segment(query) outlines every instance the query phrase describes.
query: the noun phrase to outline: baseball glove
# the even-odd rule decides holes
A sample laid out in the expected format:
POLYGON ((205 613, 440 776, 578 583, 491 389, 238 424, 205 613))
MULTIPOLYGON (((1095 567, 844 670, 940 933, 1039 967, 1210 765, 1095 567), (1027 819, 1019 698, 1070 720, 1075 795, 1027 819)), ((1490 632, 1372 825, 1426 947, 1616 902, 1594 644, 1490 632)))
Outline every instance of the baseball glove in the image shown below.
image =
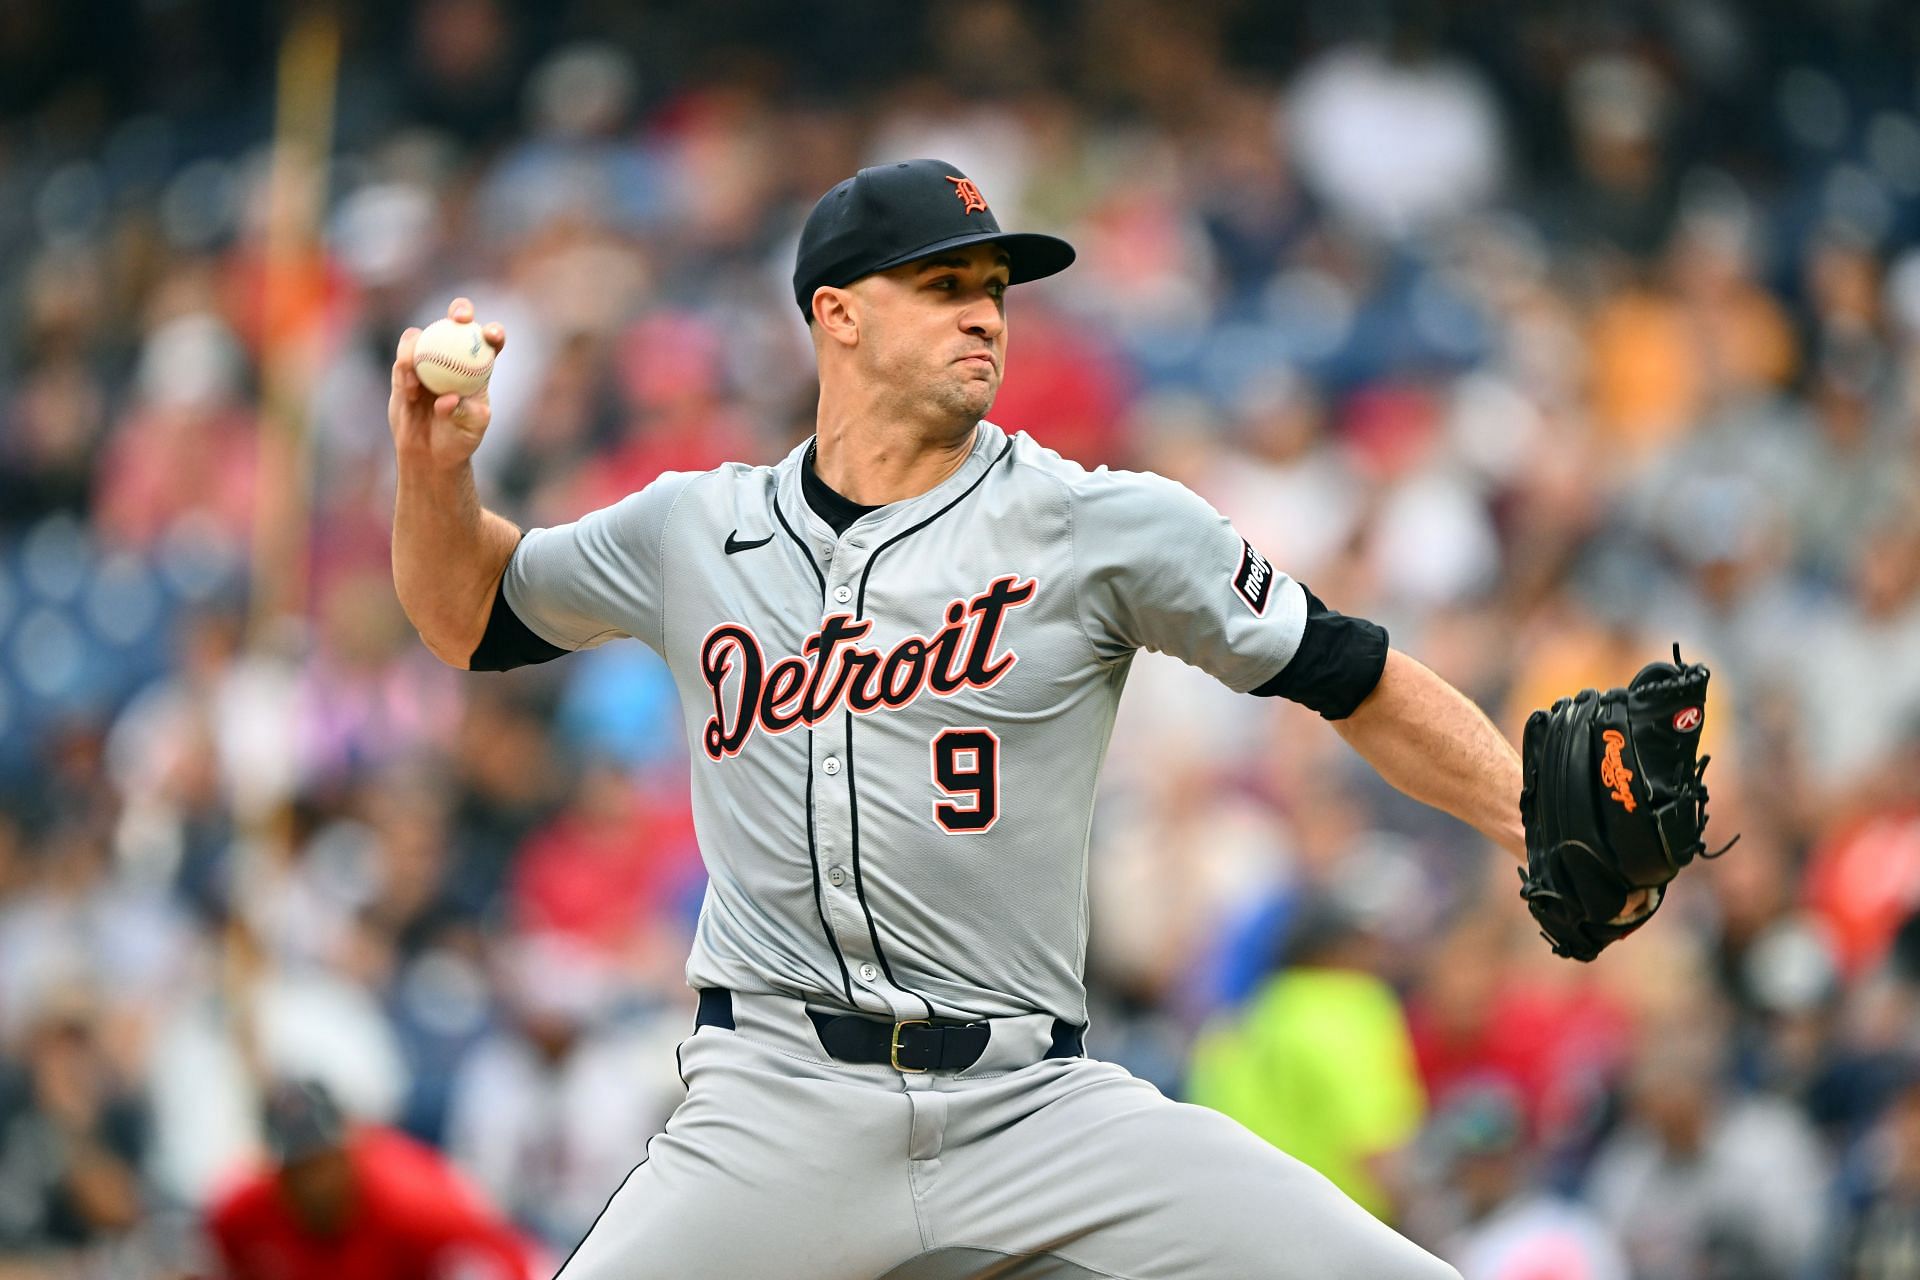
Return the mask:
POLYGON ((1529 863, 1521 874, 1522 896, 1556 954, 1590 962, 1608 945, 1643 925, 1659 907, 1666 885, 1696 857, 1719 857, 1739 838, 1708 854, 1702 837, 1707 819, 1706 757, 1697 758, 1709 672, 1704 665, 1683 663, 1676 643, 1673 661, 1647 664, 1624 689, 1587 690, 1531 714, 1524 730, 1522 812, 1529 863), (1633 917, 1622 917, 1635 890, 1648 890, 1648 906, 1633 917))

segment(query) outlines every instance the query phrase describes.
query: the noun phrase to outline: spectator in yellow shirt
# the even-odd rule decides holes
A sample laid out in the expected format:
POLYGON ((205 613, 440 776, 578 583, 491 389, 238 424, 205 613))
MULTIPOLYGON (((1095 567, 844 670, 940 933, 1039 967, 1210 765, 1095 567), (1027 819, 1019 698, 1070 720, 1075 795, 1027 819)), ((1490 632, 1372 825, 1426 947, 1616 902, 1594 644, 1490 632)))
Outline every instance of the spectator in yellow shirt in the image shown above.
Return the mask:
POLYGON ((1393 1214, 1387 1163, 1420 1129, 1427 1105, 1399 997, 1368 966, 1374 940, 1351 909, 1321 901, 1302 909, 1283 949, 1285 964, 1270 976, 1234 1020, 1208 1029, 1196 1045, 1188 1079, 1188 1099, 1234 1117, 1254 1132, 1326 1176, 1346 1194, 1384 1220, 1393 1214))

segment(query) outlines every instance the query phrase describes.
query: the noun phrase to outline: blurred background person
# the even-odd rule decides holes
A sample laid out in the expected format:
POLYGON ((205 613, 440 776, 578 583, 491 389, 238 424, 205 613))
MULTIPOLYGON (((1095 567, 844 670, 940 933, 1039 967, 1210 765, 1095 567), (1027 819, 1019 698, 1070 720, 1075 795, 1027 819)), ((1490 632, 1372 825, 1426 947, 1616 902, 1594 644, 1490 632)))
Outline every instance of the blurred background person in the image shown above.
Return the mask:
POLYGON ((1545 1276, 1559 1280, 1630 1280, 1632 1273, 1614 1236, 1591 1211, 1548 1185, 1526 1139, 1526 1122, 1518 1094, 1506 1082, 1490 1080, 1460 1092, 1433 1116, 1427 1135, 1445 1190, 1437 1197, 1454 1217, 1441 1252, 1459 1267, 1464 1280, 1530 1280, 1545 1276))
POLYGON ((1842 1236, 1842 1274, 1849 1280, 1887 1280, 1920 1269, 1920 1070, 1909 1064, 1907 1076, 1875 1129, 1864 1137, 1844 1181, 1846 1222, 1842 1236))
POLYGON ((209 1212, 208 1229, 217 1250, 221 1274, 231 1280, 300 1280, 349 1276, 378 1280, 530 1280, 546 1263, 437 1153, 393 1131, 350 1124, 323 1085, 308 1081, 279 1081, 267 1089, 263 1124, 271 1166, 248 1176, 218 1197, 209 1212))
POLYGON ((1232 1020, 1203 1035, 1194 1048, 1187 1088, 1188 1100, 1220 1110, 1322 1174, 1363 1207, 1387 1221, 1396 1218, 1397 1157, 1419 1130, 1427 1106, 1402 1010, 1394 992, 1377 974, 1379 941, 1355 905, 1330 896, 1301 906, 1289 926, 1280 965, 1232 1020))
POLYGON ((90 992, 73 989, 49 994, 21 1034, 17 1057, 0 1058, 0 1247, 10 1254, 45 1254, 128 1236, 139 1223, 148 1205, 139 1172, 145 1146, 147 1118, 139 1094, 120 1078, 101 1042, 100 1012, 90 992))
POLYGON ((685 1034, 686 1001, 675 1001, 649 1008, 616 1010, 619 987, 603 963, 564 939, 529 937, 509 946, 504 962, 512 975, 503 981, 509 1007, 503 1023, 465 1056, 452 1084, 446 1134, 447 1153, 507 1215, 562 1257, 585 1236, 619 1184, 686 1093, 676 1071, 676 1047, 685 1034))
POLYGON ((1692 1026, 1671 1026, 1646 1039, 1630 1068, 1627 1122, 1600 1147, 1589 1176, 1586 1196, 1626 1248, 1635 1276, 1656 1280, 1701 1276, 1791 1280, 1809 1266, 1822 1242, 1832 1171, 1807 1120, 1784 1101, 1764 1096, 1743 1096, 1727 1088, 1719 1044, 1692 1026))

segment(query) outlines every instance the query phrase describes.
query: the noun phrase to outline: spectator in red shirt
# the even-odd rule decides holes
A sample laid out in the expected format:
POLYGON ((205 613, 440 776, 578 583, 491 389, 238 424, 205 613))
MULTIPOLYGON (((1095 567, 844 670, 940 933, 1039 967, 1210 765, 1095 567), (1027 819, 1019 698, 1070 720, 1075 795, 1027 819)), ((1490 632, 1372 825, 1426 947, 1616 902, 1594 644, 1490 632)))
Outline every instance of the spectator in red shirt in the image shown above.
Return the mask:
MULTIPOLYGON (((689 804, 684 795, 637 785, 632 777, 609 761, 590 762, 582 771, 568 807, 528 839, 510 881, 511 917, 519 932, 533 936, 556 935, 610 959, 630 955, 660 932, 653 924, 675 908, 700 870, 689 804)), ((684 947, 675 940, 670 970, 677 975, 684 962, 684 947)))
POLYGON ((316 1082, 284 1082, 272 1088, 266 1104, 266 1134, 274 1165, 251 1176, 214 1204, 208 1227, 229 1280, 534 1280, 535 1249, 485 1204, 438 1153, 392 1130, 348 1126, 332 1097, 316 1082))

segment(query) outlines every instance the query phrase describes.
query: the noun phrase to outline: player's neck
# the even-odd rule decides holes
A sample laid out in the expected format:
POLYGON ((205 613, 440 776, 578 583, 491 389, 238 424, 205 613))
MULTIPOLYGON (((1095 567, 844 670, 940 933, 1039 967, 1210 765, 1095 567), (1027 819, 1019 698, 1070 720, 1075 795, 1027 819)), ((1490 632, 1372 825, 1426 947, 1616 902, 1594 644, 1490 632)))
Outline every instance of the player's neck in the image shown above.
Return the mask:
POLYGON ((876 429, 871 420, 857 423, 831 417, 823 411, 819 419, 814 468, 820 480, 848 501, 867 506, 879 506, 916 497, 936 487, 957 471, 973 450, 977 424, 948 427, 937 432, 921 432, 909 426, 887 424, 876 429))

